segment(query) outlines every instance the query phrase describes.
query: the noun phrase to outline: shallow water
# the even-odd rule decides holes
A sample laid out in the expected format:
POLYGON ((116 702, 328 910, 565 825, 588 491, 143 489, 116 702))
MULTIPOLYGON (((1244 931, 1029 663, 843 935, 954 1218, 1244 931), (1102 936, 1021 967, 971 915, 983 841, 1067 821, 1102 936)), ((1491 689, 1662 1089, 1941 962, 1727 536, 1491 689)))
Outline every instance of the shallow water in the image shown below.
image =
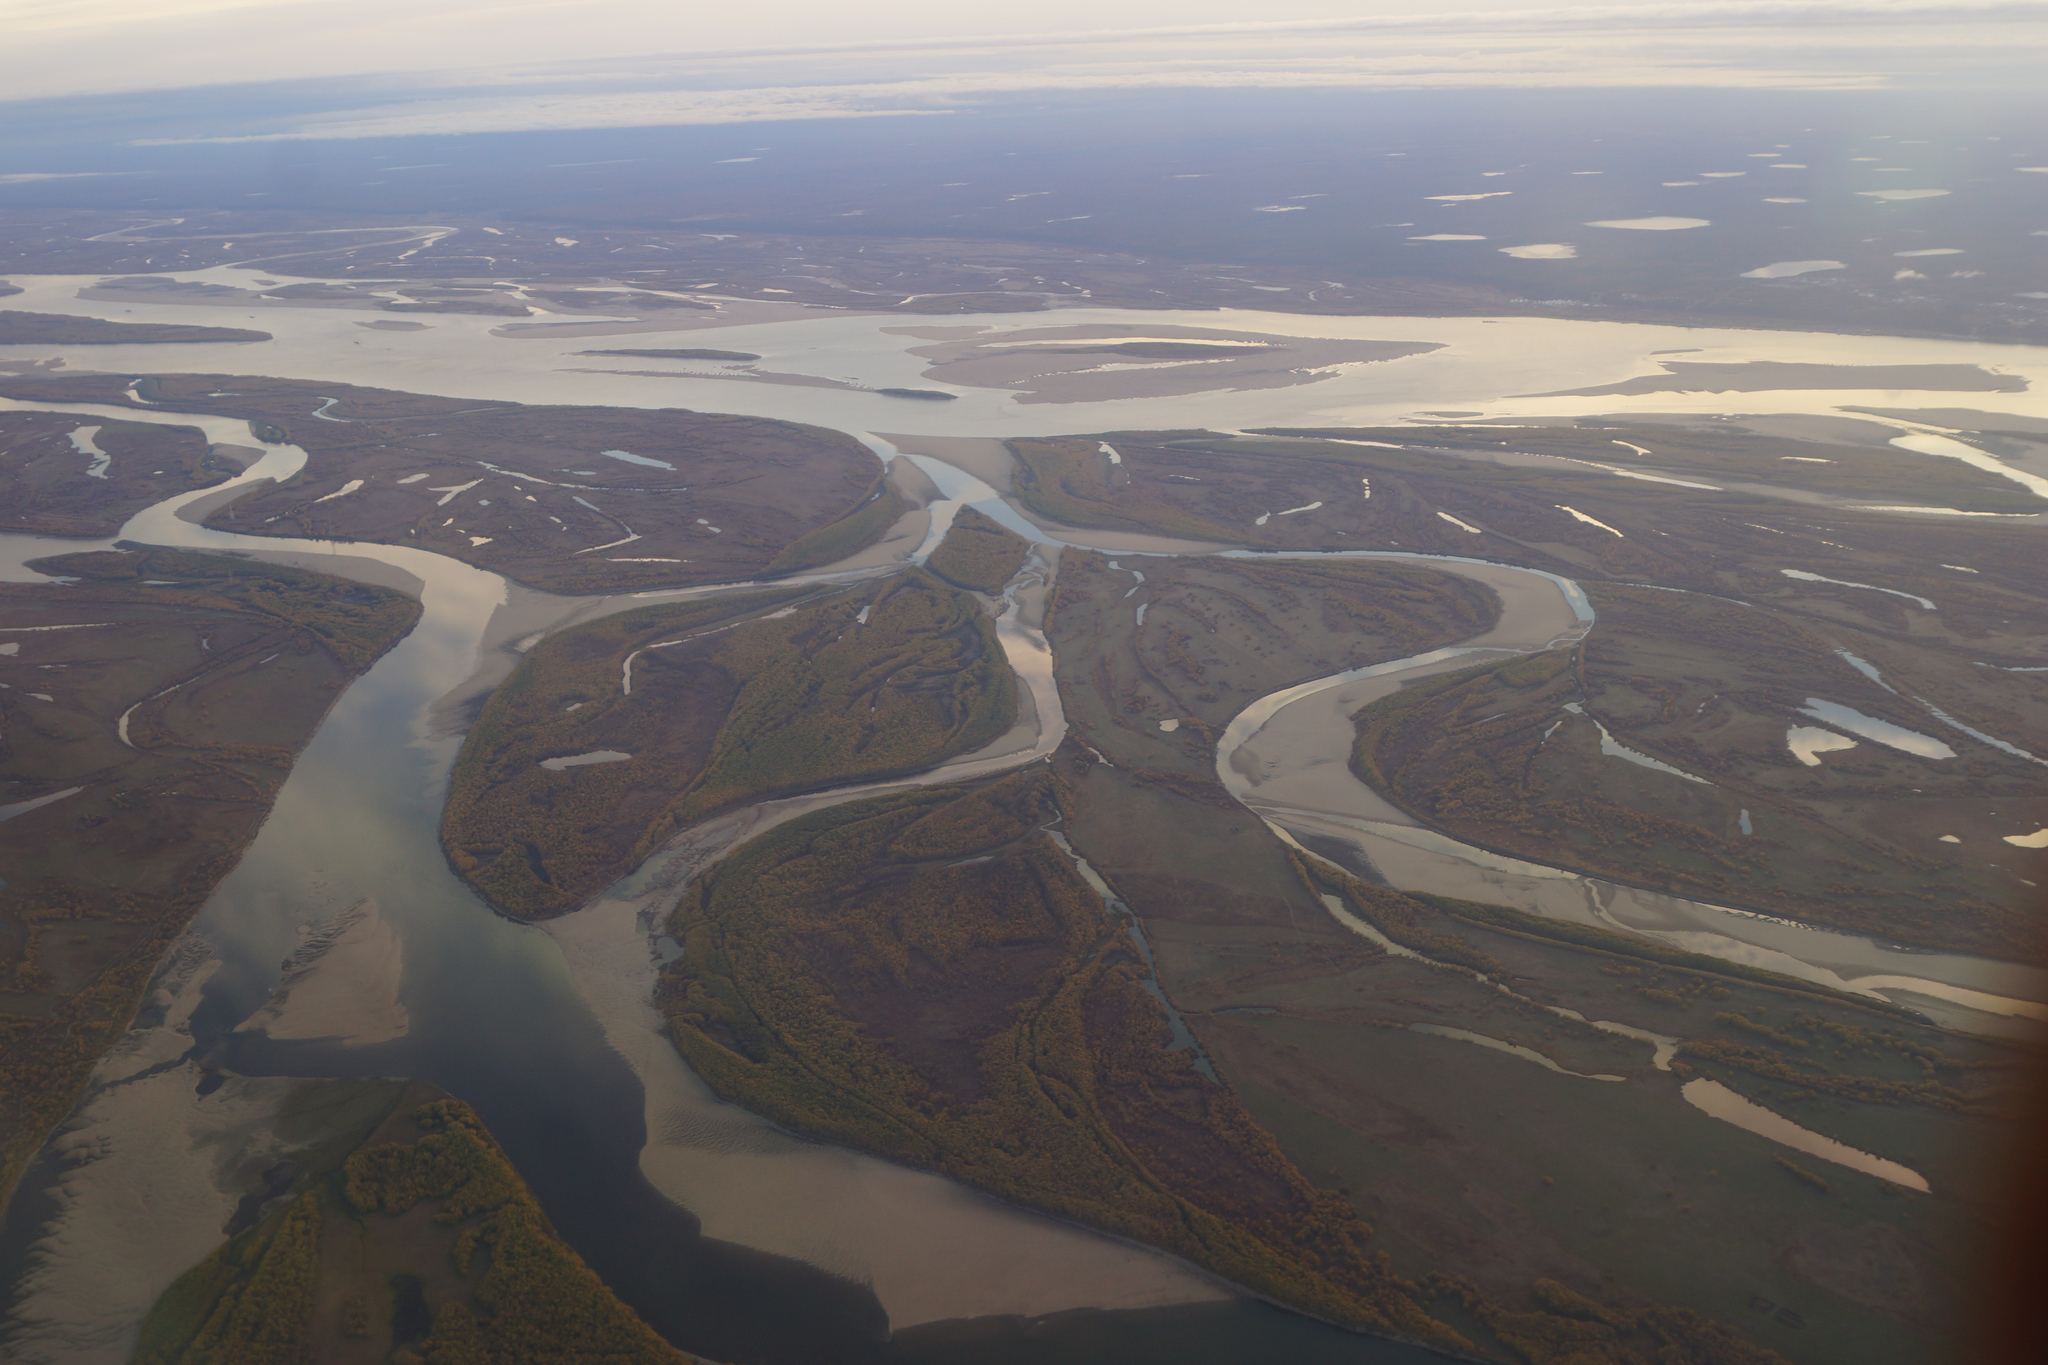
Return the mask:
MULTIPOLYGON (((193 1021, 200 1051, 242 1072, 281 1074, 418 1074, 477 1105, 569 1240, 661 1331, 717 1357, 799 1361, 832 1349, 849 1359, 883 1359, 883 1319, 871 1292, 800 1263, 700 1237, 696 1220, 656 1194, 641 1171, 647 1110, 641 1080, 591 1010, 555 936, 496 917, 450 874, 434 837, 456 738, 435 737, 436 706, 510 667, 491 622, 512 597, 541 627, 591 615, 592 603, 510 590, 500 577, 409 547, 350 545, 348 555, 404 570, 425 584, 422 624, 346 693, 301 758, 257 840, 194 925, 222 962, 193 1021), (267 997, 300 928, 368 896, 377 898, 406 944, 407 1038, 368 1049, 281 1043, 227 1032, 267 997)), ((1330 318, 1248 312, 1061 312, 1061 324, 1109 323, 1137 335, 1171 323, 1278 335, 1444 342, 1443 349, 1390 362, 1343 366, 1295 388, 1020 407, 1004 390, 952 388, 957 401, 918 409, 929 435, 1007 436, 1118 429, 1389 423, 1435 408, 1495 417, 1579 415, 1586 399, 1515 397, 1662 372, 1650 351, 1680 346, 1709 361, 1790 360, 1829 364, 1983 363, 2031 378, 2029 391, 1996 396, 2003 411, 2048 417, 2048 353, 2037 348, 1533 319, 1330 318)), ((497 319, 446 314, 427 332, 369 331, 355 310, 84 301, 75 295, 91 278, 15 277, 28 291, 14 306, 120 320, 262 326, 278 339, 238 351, 235 363, 262 373, 476 399, 707 409, 809 421, 857 432, 904 412, 871 393, 681 377, 651 379, 592 370, 591 332, 494 336, 497 319)), ((1676 939, 1731 957, 1747 953, 1859 987, 1955 1001, 1961 1019, 2048 998, 2043 974, 2021 967, 1907 950, 1610 885, 1488 854, 1418 828, 1335 824, 1398 881, 1676 939)), ((1018 599, 1042 591, 1058 546, 1085 544, 1123 554, 1159 553, 1159 538, 1063 534, 1037 526, 981 479, 931 457, 906 455, 941 491, 919 559, 937 544, 957 507, 970 504, 1037 545, 1035 589, 1012 584, 997 633, 1030 701, 1033 724, 922 781, 1000 771, 1049 752, 1066 732, 1047 645, 1018 599)), ((928 387, 907 319, 730 304, 646 337, 718 331, 717 344, 760 352, 763 368, 882 387, 928 387)), ((175 519, 178 504, 263 478, 287 478, 305 462, 296 446, 273 446, 234 482, 174 498, 135 517, 121 535, 150 543, 330 555, 337 547, 209 531, 175 519)), ((1849 390, 1602 397, 1605 412, 1830 411, 1845 403, 1914 402, 1911 394, 1849 390)), ((1219 759, 1288 705, 1334 685, 1464 657, 1454 649, 1319 681, 1264 698, 1234 720, 1219 759)), ((89 363, 119 372, 210 371, 222 363, 217 347, 94 347, 89 363)), ((25 560, 107 543, 0 536, 0 578, 30 582, 25 560)), ((251 445, 245 422, 166 412, 160 421, 199 428, 215 443, 251 445)), ((152 420, 133 408, 0 402, 0 409, 62 410, 89 420, 152 420)), ((1582 625, 1593 613, 1574 582, 1530 573, 1582 625)), ((1915 426, 1917 453, 1956 459, 1975 449, 1915 426)), ((1238 1326, 1247 1353, 1279 1329, 1253 1311, 1238 1326)), ((732 590, 733 586, 622 598, 601 611, 732 590)), ((1045 326, 1045 318, 947 319, 998 331, 1045 326)), ((252 274, 225 268, 182 277, 243 284, 252 274)), ((1309 1335, 1372 1352, 1373 1344, 1315 1327, 1309 1335)), ((48 356, 64 348, 13 346, 0 358, 48 356)), ((1373 557, 1426 561, 1419 553, 1370 551, 1373 557)), ((894 447, 864 436, 884 459, 894 447)))
POLYGON ((1931 759, 1951 759, 1956 753, 1949 745, 1920 733, 1865 714, 1845 705, 1809 696, 1799 712, 1880 744, 1914 756, 1931 759))
POLYGON ((1917 1173, 1897 1163, 1871 1155, 1815 1133, 1739 1095, 1717 1082, 1702 1078, 1685 1082, 1680 1091, 1686 1101, 1705 1113, 1796 1151, 1925 1193, 1929 1190, 1928 1182, 1917 1173))
POLYGON ((1787 731, 1785 741, 1788 749, 1799 763, 1806 766, 1819 766, 1819 754, 1842 751, 1857 747, 1857 741, 1830 730, 1811 726, 1792 726, 1787 731))

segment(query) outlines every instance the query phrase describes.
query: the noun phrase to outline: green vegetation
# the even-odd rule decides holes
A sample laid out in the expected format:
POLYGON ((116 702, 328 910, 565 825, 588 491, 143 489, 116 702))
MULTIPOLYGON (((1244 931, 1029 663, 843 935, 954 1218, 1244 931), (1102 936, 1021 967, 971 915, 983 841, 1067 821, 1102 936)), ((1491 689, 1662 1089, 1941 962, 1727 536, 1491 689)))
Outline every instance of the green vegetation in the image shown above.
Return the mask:
POLYGON ((111 537, 138 511, 172 496, 225 481, 239 471, 240 465, 214 449, 196 428, 119 420, 89 422, 78 414, 19 410, 0 413, 0 530, 80 537, 111 537), (107 457, 103 462, 85 451, 95 448, 107 457), (71 435, 83 430, 83 448, 71 435))
POLYGON ((878 479, 854 510, 839 519, 811 531, 784 548, 763 570, 769 574, 791 573, 838 562, 877 542, 911 506, 886 479, 878 479))
POLYGON ((1016 716, 1015 680, 984 610, 970 597, 915 569, 862 587, 825 593, 797 588, 640 609, 563 632, 537 646, 487 704, 454 765, 442 839, 453 865, 501 909, 525 916, 548 916, 573 908, 692 822, 734 806, 814 788, 909 774, 994 740, 1016 716), (548 770, 544 760, 603 751, 632 755, 629 760, 548 770))
POLYGON ((399 593, 294 569, 184 551, 92 552, 35 561, 36 567, 82 580, 59 591, 31 585, 0 585, 9 624, 102 626, 12 637, 29 643, 0 661, 0 778, 19 799, 79 787, 78 793, 0 824, 0 860, 7 868, 0 909, 0 1193, 10 1192, 25 1162, 72 1104, 98 1058, 126 1029, 155 966, 258 830, 295 757, 343 688, 409 631, 420 615, 418 603, 399 593))
POLYGON ((673 1349, 636 1317, 560 1239, 503 1153, 468 1106, 442 1098, 395 1115, 337 1171, 310 1186, 280 1212, 231 1240, 171 1286, 142 1325, 137 1365, 293 1365, 311 1361, 329 1338, 367 1340, 363 1359, 410 1359, 428 1365, 537 1365, 568 1360, 687 1365, 691 1358, 673 1349), (423 1335, 406 1337, 405 1309, 418 1304, 432 1315, 423 1335))
MULTIPOLYGON (((136 414, 157 423, 191 411, 246 421, 259 439, 294 441, 307 452, 304 469, 285 482, 251 485, 209 513, 213 526, 246 534, 394 544, 429 550, 555 593, 590 594, 749 580, 844 555, 880 534, 881 511, 863 506, 878 494, 879 460, 848 433, 773 419, 666 409, 485 403, 323 381, 250 375, 91 375, 66 373, 0 379, 7 397, 59 405, 87 402, 135 407, 128 389, 149 406, 136 414), (845 521, 832 533, 790 560, 782 553, 821 528, 845 521), (571 450, 585 451, 571 487, 558 474, 571 450), (338 420, 311 420, 315 409, 338 420)), ((524 308, 522 304, 428 300, 415 305, 425 311, 524 308)), ((127 466, 150 472, 166 465, 116 459, 110 479, 127 466)))
POLYGON ((1781 1156, 1773 1156, 1775 1164, 1809 1187, 1823 1194, 1832 1193, 1832 1186, 1824 1177, 1781 1156))
POLYGON ((1282 1155, 1229 1088, 1203 1077, 1194 1051, 1177 1048, 1128 936, 1041 827, 1062 814, 1058 780, 1038 766, 995 782, 921 790, 838 807, 793 821, 740 848, 688 889, 671 925, 687 947, 657 996, 689 1064, 720 1093, 797 1130, 949 1175, 1011 1200, 1159 1246, 1259 1292, 1338 1321, 1455 1345, 1459 1338, 1419 1310, 1368 1247, 1369 1230, 1342 1198, 1315 1188, 1282 1155))
POLYGON ((1495 977, 1505 975, 1501 964, 1456 934, 1439 932, 1422 926, 1420 921, 1428 916, 1428 909, 1416 899, 1390 888, 1373 885, 1320 861, 1294 858, 1295 871, 1310 887, 1340 895, 1357 914, 1391 941, 1436 962, 1447 963, 1495 977))
POLYGON ((310 1329, 313 1315, 323 1200, 311 1191, 293 1201, 283 1213, 229 1241, 169 1288, 144 1323, 135 1358, 137 1365, 269 1365, 312 1360, 310 1329))
POLYGON ((1020 568, 1030 547, 1025 541, 973 507, 959 507, 947 534, 925 565, 933 573, 959 587, 993 595, 999 594, 1020 568))

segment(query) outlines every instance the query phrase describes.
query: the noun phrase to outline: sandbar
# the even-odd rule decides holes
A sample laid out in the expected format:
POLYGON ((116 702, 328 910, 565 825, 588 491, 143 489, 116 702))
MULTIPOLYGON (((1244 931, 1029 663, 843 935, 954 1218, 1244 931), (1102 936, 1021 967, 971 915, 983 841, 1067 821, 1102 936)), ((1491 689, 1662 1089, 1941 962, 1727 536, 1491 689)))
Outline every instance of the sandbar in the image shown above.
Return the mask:
POLYGON ((1632 396, 1670 392, 1755 392, 1793 390, 1834 391, 1861 390, 2018 393, 2028 391, 2028 381, 2019 375, 1999 374, 1971 364, 1848 365, 1774 361, 1718 362, 1662 361, 1662 373, 1645 375, 1608 385, 1510 397, 1565 397, 1632 396))
POLYGON ((1314 383, 1333 377, 1338 366, 1390 361, 1443 349, 1440 343, 1318 338, 1164 325, 1148 327, 1146 341, 1216 343, 1216 354, 1160 359, 1135 358, 1109 349, 1091 350, 1081 343, 1095 341, 1108 348, 1133 342, 1130 326, 1077 325, 1008 329, 911 348, 910 354, 932 362, 923 377, 960 387, 1010 389, 1019 404, 1092 402, 1175 396, 1223 390, 1267 389, 1314 383))
POLYGON ((234 1030, 261 1033, 276 1041, 321 1040, 353 1045, 387 1042, 407 1035, 410 1015, 398 996, 403 974, 403 944, 395 928, 382 915, 375 899, 366 899, 349 908, 297 952, 268 1001, 234 1030))

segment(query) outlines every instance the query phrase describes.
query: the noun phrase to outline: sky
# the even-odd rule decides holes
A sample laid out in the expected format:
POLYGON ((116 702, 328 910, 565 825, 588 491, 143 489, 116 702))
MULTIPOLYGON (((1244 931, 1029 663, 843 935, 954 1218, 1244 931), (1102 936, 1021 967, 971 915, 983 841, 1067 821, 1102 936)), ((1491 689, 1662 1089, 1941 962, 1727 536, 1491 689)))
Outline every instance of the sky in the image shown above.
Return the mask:
POLYGON ((675 4, 675 0, 0 0, 0 91, 17 100, 274 81, 357 82, 362 93, 309 117, 267 121, 223 136, 334 137, 526 127, 586 127, 939 113, 976 98, 1035 89, 1312 86, 1399 89, 1460 87, 1743 86, 1814 89, 1936 85, 2027 88, 2048 59, 2048 0, 1613 0, 1593 7, 1524 0, 1406 0, 1076 0, 1033 0, 1028 7, 962 6, 954 0, 753 0, 739 5, 675 4))

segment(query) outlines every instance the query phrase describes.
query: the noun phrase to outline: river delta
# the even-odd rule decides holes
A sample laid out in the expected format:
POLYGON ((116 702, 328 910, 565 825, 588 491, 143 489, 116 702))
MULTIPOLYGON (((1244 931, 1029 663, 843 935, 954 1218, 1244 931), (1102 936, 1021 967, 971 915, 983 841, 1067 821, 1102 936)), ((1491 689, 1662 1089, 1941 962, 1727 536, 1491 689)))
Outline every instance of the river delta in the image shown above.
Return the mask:
MULTIPOLYGON (((414 594, 420 623, 340 696, 294 765, 260 831, 165 961, 146 1006, 26 1174, 0 1240, 15 1305, 6 1349, 21 1361, 124 1360, 157 1294, 212 1248, 250 1180, 251 1152, 284 1150, 274 1116, 303 1079, 406 1076, 434 1083, 474 1107, 568 1242, 658 1333, 715 1359, 934 1359, 1015 1317, 1054 1323, 1042 1359, 1119 1359, 1101 1312, 1153 1315, 1161 1343, 1201 1335, 1210 1351, 1297 1339, 1302 1359, 1433 1359, 1420 1347, 1383 1341, 1373 1356, 1340 1355, 1343 1334, 1254 1300, 1201 1266, 904 1165, 804 1138, 717 1097, 673 1047, 656 991, 681 951, 669 915, 691 881, 770 829, 850 803, 1092 754, 1080 798, 1132 765, 1142 739, 1212 782, 1300 857, 1345 934, 1441 983, 1467 976, 1357 914, 1364 885, 1496 906, 1883 1005, 1914 1024, 2037 1043, 2048 1023, 2048 979, 2037 954, 1981 955, 1874 937, 1496 851, 1437 829, 1357 775, 1353 718, 1382 700, 1475 666, 1570 656, 1602 629, 1597 600, 1568 569, 1601 562, 1560 550, 1536 568, 1458 552, 1454 539, 1493 524, 1477 504, 1434 513, 1443 542, 1304 548, 1253 537, 1325 502, 1243 508, 1241 537, 1211 521, 1082 526, 1049 519, 1009 441, 1101 432, 1103 496, 1128 485, 1122 433, 1229 434, 1459 422, 1515 433, 1548 425, 1720 427, 1827 446, 1845 464, 1863 450, 1969 464, 2018 511, 1873 508, 1851 497, 1747 483, 1766 510, 1815 508, 1920 527, 1981 515, 2038 533, 2048 472, 2048 352, 2021 346, 1552 320, 1063 309, 1059 326, 989 314, 929 323, 706 295, 694 309, 537 323, 438 311, 416 332, 369 326, 354 309, 116 293, 119 312, 88 277, 37 277, 10 303, 42 314, 265 330, 266 342, 0 346, 0 368, 22 384, 83 374, 245 374, 469 400, 740 413, 853 433, 889 475, 900 515, 854 554, 771 579, 561 596, 381 534, 317 540, 221 530, 217 513, 236 496, 304 481, 309 456, 282 430, 180 407, 157 418, 132 386, 123 405, 0 398, 0 414, 197 429, 211 450, 261 451, 247 467, 145 506, 104 539, 0 535, 0 578, 49 584, 31 560, 123 543, 241 554, 414 594), (749 803, 688 826, 582 907, 535 924, 494 912, 448 864, 439 833, 452 768, 483 701, 547 638, 627 610, 762 591, 868 584, 926 563, 968 507, 1029 546, 1014 577, 979 601, 1018 686, 1014 724, 920 774, 749 803), (1497 612, 1487 630, 1273 689, 1214 719, 1178 713, 1123 730, 1078 711, 1048 632, 1062 585, 1127 577, 1131 632, 1145 631, 1170 565, 1193 556, 1230 565, 1388 565, 1475 583, 1497 612), (756 360, 606 361, 592 339, 619 335, 670 348, 710 342, 756 360), (1720 389, 1678 387, 1709 364, 1764 376, 1720 389), (884 390, 937 388, 951 403, 893 403, 884 390), (1959 397, 1958 369, 1988 378, 1959 397)), ((1561 1043, 1555 1057, 1477 1030, 1406 1024, 1398 1066, 1503 1067, 1590 1088, 1620 1061, 1665 1081, 1681 1036, 1544 1002, 1627 1052, 1561 1043)), ((1870 1152, 1819 1132, 1702 1077, 1657 1131, 1724 1123, 1779 1144, 1806 1164, 1925 1192, 1946 1178, 1870 1152)), ((1262 1056, 1258 1021, 1300 1005, 1161 995, 1234 940, 1155 924, 1142 954, 1177 1034, 1212 1020, 1226 1071, 1262 1056)), ((1651 450, 1610 439, 1610 479, 1677 500, 1716 486, 1651 472, 1651 450)), ((1352 1004, 1300 1006, 1296 1054, 1352 1004)), ((2039 659, 2038 619, 1999 637, 2000 660, 2039 659)), ((550 771, 623 766, 631 754, 599 748, 550 760, 550 771)), ((1854 761, 1838 739, 1793 741, 1801 766, 1854 761)), ((1602 506, 1570 516, 1620 540, 1646 531, 1602 506)), ((1075 831, 1082 875, 1113 887, 1124 877, 1075 831)), ((188 280, 256 292, 251 268, 216 267, 188 280)), ((1340 1147, 1297 1115, 1289 1154, 1340 1147)), ((1510 451, 1497 467, 1555 469, 1562 457, 1510 451)), ((1806 716, 1839 725, 1845 706, 1817 695, 1806 716)), ((1402 496, 1376 471, 1357 502, 1402 496)))

